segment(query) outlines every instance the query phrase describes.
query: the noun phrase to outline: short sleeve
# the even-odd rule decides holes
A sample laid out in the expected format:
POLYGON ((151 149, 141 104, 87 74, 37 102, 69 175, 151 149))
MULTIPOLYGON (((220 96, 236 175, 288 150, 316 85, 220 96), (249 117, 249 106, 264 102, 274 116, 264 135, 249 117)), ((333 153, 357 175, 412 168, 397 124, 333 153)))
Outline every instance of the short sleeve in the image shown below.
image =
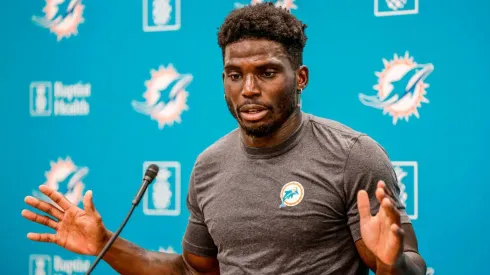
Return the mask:
POLYGON ((399 198, 400 194, 400 190, 392 164, 383 148, 370 137, 363 135, 358 138, 353 145, 346 161, 344 173, 344 191, 346 195, 347 211, 347 221, 354 241, 361 239, 360 230, 360 218, 357 206, 357 193, 361 190, 366 190, 370 200, 371 214, 374 215, 378 212, 380 205, 375 195, 377 184, 380 180, 384 181, 388 189, 393 195, 396 206, 399 210, 401 215, 401 223, 410 223, 410 220, 399 198))
POLYGON ((206 257, 216 257, 217 253, 217 249, 205 223, 203 214, 197 200, 197 197, 195 185, 195 173, 193 170, 190 181, 188 193, 186 201, 187 207, 190 213, 186 230, 182 244, 184 250, 196 255, 206 257))

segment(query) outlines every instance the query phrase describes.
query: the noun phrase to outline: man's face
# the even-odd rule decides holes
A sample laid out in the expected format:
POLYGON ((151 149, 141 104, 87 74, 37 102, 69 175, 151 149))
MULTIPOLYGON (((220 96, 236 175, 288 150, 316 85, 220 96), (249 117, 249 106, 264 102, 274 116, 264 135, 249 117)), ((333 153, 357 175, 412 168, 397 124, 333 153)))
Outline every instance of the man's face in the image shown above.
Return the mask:
POLYGON ((226 101, 231 114, 236 118, 240 126, 249 136, 260 137, 266 136, 276 131, 289 118, 296 108, 297 79, 296 72, 292 67, 286 52, 279 43, 267 40, 244 40, 227 46, 225 52, 223 77, 226 101))

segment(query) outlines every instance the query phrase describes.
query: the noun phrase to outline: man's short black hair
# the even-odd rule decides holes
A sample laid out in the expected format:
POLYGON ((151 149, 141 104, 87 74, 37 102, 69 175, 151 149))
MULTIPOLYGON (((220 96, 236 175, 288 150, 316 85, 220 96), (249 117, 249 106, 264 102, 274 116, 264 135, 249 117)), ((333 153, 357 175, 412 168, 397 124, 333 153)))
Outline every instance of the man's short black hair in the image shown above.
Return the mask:
POLYGON ((307 26, 300 21, 285 8, 276 7, 271 2, 259 3, 261 4, 250 5, 234 10, 227 16, 218 33, 218 43, 222 50, 224 56, 226 46, 231 43, 246 39, 266 39, 278 42, 282 44, 287 53, 292 66, 296 69, 303 64, 302 56, 307 38, 304 32, 307 26))

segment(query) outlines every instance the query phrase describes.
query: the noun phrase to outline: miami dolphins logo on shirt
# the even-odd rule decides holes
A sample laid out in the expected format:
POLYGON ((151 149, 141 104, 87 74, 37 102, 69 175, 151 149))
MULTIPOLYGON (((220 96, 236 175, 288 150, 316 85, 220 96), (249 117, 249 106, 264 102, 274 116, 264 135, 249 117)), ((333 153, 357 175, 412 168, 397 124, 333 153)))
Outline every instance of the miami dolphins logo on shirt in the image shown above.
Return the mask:
POLYGON ((293 181, 284 185, 282 189, 280 194, 281 202, 280 208, 283 208, 287 206, 295 206, 299 204, 302 200, 304 196, 304 188, 299 182, 293 181))

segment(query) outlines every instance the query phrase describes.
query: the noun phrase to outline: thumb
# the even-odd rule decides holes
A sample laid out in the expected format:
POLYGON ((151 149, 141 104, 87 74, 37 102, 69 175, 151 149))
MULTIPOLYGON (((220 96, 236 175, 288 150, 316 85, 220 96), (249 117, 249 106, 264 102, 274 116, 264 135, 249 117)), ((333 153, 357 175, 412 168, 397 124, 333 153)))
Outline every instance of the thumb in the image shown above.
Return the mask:
POLYGON ((370 221, 371 216, 370 209, 370 204, 368 195, 366 191, 362 190, 358 192, 357 197, 357 201, 358 209, 360 216, 360 224, 362 225, 370 221))
POLYGON ((87 214, 92 215, 92 216, 97 215, 97 211, 95 208, 93 201, 93 194, 91 190, 88 190, 85 194, 83 200, 84 209, 87 214))

